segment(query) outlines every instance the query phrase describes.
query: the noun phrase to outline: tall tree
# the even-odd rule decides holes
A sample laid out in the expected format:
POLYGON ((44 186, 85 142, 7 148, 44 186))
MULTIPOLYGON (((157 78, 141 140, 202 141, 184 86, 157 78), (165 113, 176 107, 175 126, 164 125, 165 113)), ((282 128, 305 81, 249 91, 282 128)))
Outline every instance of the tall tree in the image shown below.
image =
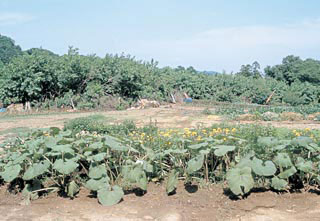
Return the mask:
POLYGON ((266 76, 274 78, 278 80, 284 81, 290 85, 297 81, 304 82, 308 82, 314 84, 320 84, 320 61, 312 59, 301 60, 301 58, 291 55, 284 58, 281 64, 273 66, 272 67, 268 66, 265 69, 266 76))
POLYGON ((1 66, 1 61, 4 65, 5 64, 9 63, 12 59, 12 58, 22 54, 22 51, 20 47, 21 46, 15 45, 14 39, 13 41, 11 38, 1 35, 0 36, 0 68, 1 66))
POLYGON ((240 71, 237 73, 235 74, 243 76, 248 77, 260 78, 262 76, 260 70, 260 65, 256 60, 252 65, 248 64, 246 65, 242 65, 240 71))

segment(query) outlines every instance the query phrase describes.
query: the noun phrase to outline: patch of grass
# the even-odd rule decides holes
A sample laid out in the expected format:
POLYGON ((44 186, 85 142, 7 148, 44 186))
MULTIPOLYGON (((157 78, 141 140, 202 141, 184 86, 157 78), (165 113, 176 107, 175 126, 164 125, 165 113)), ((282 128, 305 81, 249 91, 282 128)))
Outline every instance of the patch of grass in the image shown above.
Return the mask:
MULTIPOLYGON (((57 115, 57 114, 61 115, 76 114, 73 112, 43 112, 41 113, 33 113, 11 114, 0 114, 0 121, 9 121, 14 120, 25 119, 37 117, 44 116, 57 115)), ((77 113, 79 113, 78 111, 77 113)))
POLYGON ((207 107, 202 111, 202 114, 207 115, 212 115, 215 113, 207 107))
POLYGON ((110 124, 110 118, 108 118, 102 115, 90 115, 92 116, 76 118, 68 121, 64 124, 64 129, 74 131, 72 132, 77 133, 83 131, 85 131, 90 132, 120 134, 118 133, 126 134, 137 129, 136 126, 133 121, 129 120, 126 120, 119 124, 110 124))
POLYGON ((31 131, 31 128, 25 127, 20 127, 16 128, 12 128, 1 131, 0 130, 0 135, 12 134, 15 135, 22 133, 26 133, 31 131))

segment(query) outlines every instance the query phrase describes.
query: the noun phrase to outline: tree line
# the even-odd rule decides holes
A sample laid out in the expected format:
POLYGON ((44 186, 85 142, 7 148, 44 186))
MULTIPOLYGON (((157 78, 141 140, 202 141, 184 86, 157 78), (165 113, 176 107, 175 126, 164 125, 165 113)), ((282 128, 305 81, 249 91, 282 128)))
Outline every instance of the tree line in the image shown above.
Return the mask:
POLYGON ((224 102, 244 102, 260 104, 265 104, 268 97, 273 94, 270 104, 282 104, 297 105, 318 104, 320 100, 320 61, 313 59, 304 60, 296 56, 291 55, 284 58, 281 64, 273 66, 267 66, 262 72, 258 62, 242 66, 239 72, 233 74, 200 72, 191 67, 186 68, 180 66, 176 68, 168 67, 159 68, 157 61, 142 61, 125 54, 116 55, 108 54, 104 57, 100 57, 93 55, 82 56, 76 48, 70 47, 67 53, 61 56, 43 48, 34 48, 24 51, 11 38, 0 35, 0 101, 5 106, 14 103, 20 103, 31 102, 32 106, 46 107, 57 106, 57 107, 74 105, 81 109, 95 108, 106 105, 112 101, 117 103, 116 105, 128 104, 140 98, 154 99, 160 101, 170 101, 170 94, 185 92, 194 99, 209 100, 224 102))

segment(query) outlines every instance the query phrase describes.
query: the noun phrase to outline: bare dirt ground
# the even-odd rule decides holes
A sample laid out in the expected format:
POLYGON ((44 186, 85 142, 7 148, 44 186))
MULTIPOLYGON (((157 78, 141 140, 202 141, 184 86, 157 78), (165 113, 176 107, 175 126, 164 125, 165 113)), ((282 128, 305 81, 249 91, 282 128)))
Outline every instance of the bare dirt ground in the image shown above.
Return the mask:
MULTIPOLYGON (((9 194, 4 186, 0 188, 0 220, 57 220, 148 220, 171 221, 180 220, 197 220, 264 221, 290 220, 294 221, 311 220, 320 220, 320 198, 319 193, 306 193, 278 194, 270 191, 266 192, 253 192, 248 198, 241 200, 230 199, 222 186, 213 186, 201 188, 194 186, 185 188, 181 182, 175 195, 167 196, 163 185, 150 184, 147 193, 143 196, 133 193, 126 194, 123 201, 113 207, 104 207, 97 203, 97 199, 85 190, 82 190, 77 198, 73 200, 57 196, 53 194, 35 201, 28 205, 23 205, 20 195, 9 194)), ((7 117, 0 117, 0 132, 23 127, 35 128, 54 127, 63 127, 65 121, 75 118, 99 113, 109 118, 111 122, 120 122, 126 119, 134 120, 139 125, 147 124, 151 121, 161 127, 172 127, 176 128, 193 127, 199 125, 208 126, 214 123, 255 123, 279 127, 320 129, 319 124, 313 121, 279 122, 268 122, 230 121, 218 116, 201 114, 204 108, 187 106, 174 106, 170 108, 163 107, 154 109, 119 111, 38 115, 7 117)))
POLYGON ((81 190, 79 196, 73 200, 66 198, 58 197, 53 194, 37 200, 30 205, 23 205, 19 195, 11 195, 6 192, 4 188, 0 188, 0 220, 6 221, 21 220, 37 220, 41 221, 54 220, 132 220, 140 221, 145 220, 173 221, 190 220, 204 220, 217 221, 221 220, 236 221, 280 221, 284 220, 297 221, 301 221, 306 220, 315 221, 320 219, 320 205, 319 196, 315 193, 306 193, 278 194, 271 192, 261 192, 253 193, 247 198, 243 200, 231 200, 219 185, 196 190, 196 187, 192 187, 187 191, 181 182, 175 195, 169 196, 165 195, 165 187, 161 185, 150 184, 148 188, 148 192, 142 196, 132 193, 126 194, 122 202, 117 205, 110 207, 105 207, 98 204, 97 199, 89 194, 87 190, 81 190))
POLYGON ((17 115, 13 117, 3 115, 3 118, 0 113, 0 132, 5 130, 22 127, 38 128, 53 127, 58 127, 62 128, 65 122, 70 119, 87 116, 95 114, 100 114, 109 118, 111 122, 120 122, 127 119, 135 121, 140 126, 150 123, 150 121, 157 124, 157 126, 164 128, 174 128, 195 127, 198 125, 209 126, 218 123, 224 123, 239 124, 256 123, 262 125, 271 125, 277 127, 283 127, 299 129, 309 128, 314 129, 320 129, 320 124, 314 121, 305 120, 295 121, 238 121, 226 119, 221 116, 213 115, 206 115, 202 113, 204 109, 203 107, 172 105, 172 107, 166 107, 154 108, 139 110, 112 111, 98 112, 85 112, 63 113, 56 113, 37 115, 17 115))

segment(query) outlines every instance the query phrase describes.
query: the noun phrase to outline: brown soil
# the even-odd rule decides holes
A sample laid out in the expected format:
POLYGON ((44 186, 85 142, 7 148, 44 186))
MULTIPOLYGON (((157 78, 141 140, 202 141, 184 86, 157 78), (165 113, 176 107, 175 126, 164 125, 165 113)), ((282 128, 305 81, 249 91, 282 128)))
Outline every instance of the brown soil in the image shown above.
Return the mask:
MULTIPOLYGON (((320 220, 320 199, 318 193, 307 193, 277 194, 273 192, 253 192, 248 198, 241 200, 233 200, 226 194, 221 186, 213 186, 197 189, 195 186, 186 190, 181 182, 175 195, 167 196, 163 185, 150 184, 147 193, 142 196, 131 193, 125 195, 124 200, 117 205, 110 207, 101 206, 95 197, 90 196, 89 192, 83 189, 77 198, 73 200, 57 196, 53 194, 35 201, 28 205, 23 205, 20 195, 12 195, 7 193, 5 187, 0 187, 0 220, 109 220, 214 220, 247 221, 266 220, 270 221, 287 220, 297 221, 302 220, 320 220)), ((153 109, 120 111, 97 112, 111 118, 113 122, 119 122, 125 119, 132 119, 139 125, 147 124, 151 121, 156 122, 159 127, 173 127, 177 128, 194 127, 200 124, 206 126, 216 123, 254 123, 250 121, 229 121, 219 116, 201 114, 204 108, 185 106, 175 106, 171 108, 164 107, 153 109)), ((34 115, 4 119, 0 119, 0 131, 22 127, 40 128, 53 126, 62 127, 66 120, 82 116, 87 116, 96 113, 84 113, 52 114, 44 116, 34 115)), ((285 122, 256 122, 256 123, 278 127, 319 129, 319 124, 313 121, 303 121, 293 122, 287 121, 285 122)))
POLYGON ((97 199, 93 196, 85 189, 81 190, 79 196, 73 200, 66 198, 58 197, 53 194, 32 202, 30 205, 25 205, 18 195, 11 195, 6 192, 4 188, 0 188, 0 208, 1 220, 7 221, 18 220, 39 220, 43 221, 52 220, 160 220, 164 221, 187 220, 209 220, 213 221, 224 220, 236 221, 241 220, 268 220, 272 221, 285 220, 297 221, 308 220, 319 220, 320 214, 320 205, 319 196, 315 193, 306 193, 278 194, 270 191, 266 192, 255 192, 245 199, 241 200, 233 200, 224 192, 222 187, 218 186, 206 187, 198 190, 196 186, 186 188, 180 183, 176 194, 171 196, 166 196, 164 185, 150 184, 148 188, 148 192, 142 196, 137 193, 130 193, 126 194, 122 202, 112 207, 106 207, 98 204, 97 199))
POLYGON ((318 122, 310 120, 282 121, 264 121, 240 120, 234 121, 215 115, 206 115, 202 113, 204 109, 203 107, 182 106, 178 105, 172 105, 172 107, 166 107, 154 108, 139 110, 112 111, 98 112, 77 112, 65 114, 65 113, 60 114, 36 115, 25 115, 2 119, 0 114, 0 132, 9 129, 21 127, 39 128, 52 127, 58 127, 62 128, 64 124, 67 120, 96 114, 100 114, 110 118, 110 121, 116 122, 120 122, 126 119, 134 120, 139 126, 147 124, 151 121, 156 122, 159 127, 166 128, 168 127, 175 128, 194 127, 200 125, 208 126, 217 123, 228 123, 237 124, 256 123, 264 125, 271 125, 277 127, 286 127, 298 129, 310 128, 315 129, 320 128, 320 124, 318 122))

